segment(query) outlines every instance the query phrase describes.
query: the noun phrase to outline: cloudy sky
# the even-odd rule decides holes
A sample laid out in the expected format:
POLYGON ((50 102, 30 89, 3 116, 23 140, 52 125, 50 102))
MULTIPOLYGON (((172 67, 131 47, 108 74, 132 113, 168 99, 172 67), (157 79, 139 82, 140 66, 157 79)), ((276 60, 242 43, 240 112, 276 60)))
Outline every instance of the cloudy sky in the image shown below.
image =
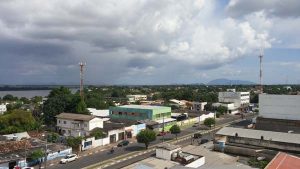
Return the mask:
POLYGON ((85 82, 91 84, 159 84, 182 83, 204 83, 217 78, 248 80, 258 82, 259 63, 258 56, 260 52, 260 47, 264 45, 264 83, 300 83, 300 0, 253 0, 249 1, 243 0, 216 1, 212 0, 154 0, 50 0, 0 0, 0 84, 79 84, 79 62, 83 61, 87 63, 85 71, 85 82))

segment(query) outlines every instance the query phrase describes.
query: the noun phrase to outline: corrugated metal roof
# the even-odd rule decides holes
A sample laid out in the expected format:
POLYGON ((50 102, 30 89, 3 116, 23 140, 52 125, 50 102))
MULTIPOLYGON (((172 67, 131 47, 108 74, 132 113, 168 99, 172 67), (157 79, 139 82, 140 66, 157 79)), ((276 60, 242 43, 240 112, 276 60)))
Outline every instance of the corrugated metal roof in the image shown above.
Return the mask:
POLYGON ((235 136, 236 132, 238 135, 238 137, 249 138, 257 139, 261 139, 261 136, 265 137, 264 138, 264 140, 271 140, 275 142, 279 142, 290 143, 300 144, 300 134, 287 133, 259 130, 248 129, 229 127, 225 127, 221 129, 215 134, 220 135, 231 136, 235 136))

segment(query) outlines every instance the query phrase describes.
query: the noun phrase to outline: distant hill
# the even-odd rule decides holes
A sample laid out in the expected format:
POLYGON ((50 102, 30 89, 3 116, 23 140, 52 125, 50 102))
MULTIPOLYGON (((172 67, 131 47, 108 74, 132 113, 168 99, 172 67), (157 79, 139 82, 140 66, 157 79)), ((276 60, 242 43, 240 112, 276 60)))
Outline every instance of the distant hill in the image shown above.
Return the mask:
POLYGON ((242 80, 238 80, 222 79, 216 79, 214 80, 213 80, 207 83, 207 85, 252 85, 256 84, 256 83, 249 81, 242 80))

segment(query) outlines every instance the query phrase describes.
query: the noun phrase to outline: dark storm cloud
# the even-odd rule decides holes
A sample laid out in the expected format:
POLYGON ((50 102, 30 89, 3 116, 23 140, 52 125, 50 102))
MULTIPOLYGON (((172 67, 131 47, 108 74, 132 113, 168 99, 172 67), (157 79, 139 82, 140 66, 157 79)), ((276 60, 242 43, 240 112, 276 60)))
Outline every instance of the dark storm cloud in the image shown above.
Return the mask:
MULTIPOLYGON (((49 82, 62 83, 78 83, 78 62, 82 60, 87 62, 85 77, 86 83, 113 84, 126 84, 144 83, 155 84, 189 82, 195 80, 194 76, 199 77, 206 77, 205 70, 218 68, 254 52, 259 46, 257 42, 261 36, 270 47, 272 37, 269 33, 269 27, 262 26, 258 30, 253 23, 245 19, 221 17, 215 14, 218 1, 191 0, 181 1, 152 1, 128 0, 124 1, 112 0, 63 0, 42 1, 38 0, 10 0, 0 2, 0 71, 5 73, 5 77, 13 77, 8 80, 4 78, 0 79, 0 83, 27 83, 36 82, 45 83, 49 82)), ((244 9, 250 12, 259 8, 254 3, 250 10, 244 9)), ((237 9, 233 6, 227 9, 233 12, 237 9)), ((258 16, 254 16, 251 20, 260 21, 258 16)))

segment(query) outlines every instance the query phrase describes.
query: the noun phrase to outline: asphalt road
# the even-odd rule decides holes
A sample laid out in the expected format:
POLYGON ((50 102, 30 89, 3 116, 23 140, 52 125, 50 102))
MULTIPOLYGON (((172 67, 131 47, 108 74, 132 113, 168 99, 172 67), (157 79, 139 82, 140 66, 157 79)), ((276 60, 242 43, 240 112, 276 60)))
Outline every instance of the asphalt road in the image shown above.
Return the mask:
MULTIPOLYGON (((90 165, 104 161, 131 152, 145 149, 145 148, 144 144, 138 143, 134 142, 136 143, 130 143, 128 146, 115 148, 115 152, 112 154, 107 150, 79 158, 79 159, 73 162, 65 164, 61 164, 47 167, 47 168, 52 169, 77 169, 86 167, 90 165)), ((184 130, 179 134, 178 133, 178 137, 182 136, 198 131, 200 131, 198 127, 191 127, 184 130)), ((216 125, 224 124, 239 118, 239 116, 238 116, 234 118, 228 118, 219 120, 216 125)), ((154 145, 162 142, 162 136, 158 136, 156 140, 149 145, 154 145)), ((165 141, 175 138, 175 136, 171 134, 167 134, 164 138, 165 138, 165 141)), ((139 161, 139 158, 144 159, 142 158, 144 157, 140 156, 137 158, 135 158, 130 161, 127 162, 130 163, 126 165, 128 165, 136 161, 136 160, 139 161)), ((145 158, 149 157, 149 154, 151 155, 151 153, 150 153, 143 155, 145 158)), ((186 143, 189 144, 190 142, 186 143)))

